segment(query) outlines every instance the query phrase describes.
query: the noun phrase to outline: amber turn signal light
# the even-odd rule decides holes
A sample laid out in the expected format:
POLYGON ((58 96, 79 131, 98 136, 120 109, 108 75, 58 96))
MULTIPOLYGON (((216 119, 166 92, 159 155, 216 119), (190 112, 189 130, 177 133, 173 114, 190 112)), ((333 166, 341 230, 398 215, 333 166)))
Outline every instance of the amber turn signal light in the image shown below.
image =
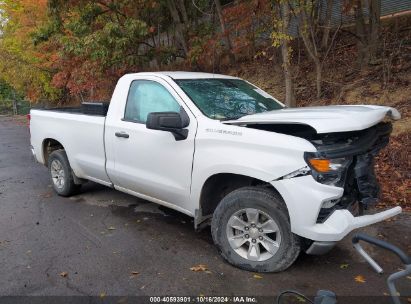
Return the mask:
POLYGON ((315 159, 310 159, 309 161, 312 167, 318 172, 326 172, 330 171, 330 160, 326 159, 317 159, 313 158, 315 159))

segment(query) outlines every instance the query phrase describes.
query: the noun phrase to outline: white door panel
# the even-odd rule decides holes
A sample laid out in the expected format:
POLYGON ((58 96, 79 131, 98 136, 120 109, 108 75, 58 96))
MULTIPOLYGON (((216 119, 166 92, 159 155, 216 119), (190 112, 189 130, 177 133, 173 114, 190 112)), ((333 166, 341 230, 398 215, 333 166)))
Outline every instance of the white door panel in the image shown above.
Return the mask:
MULTIPOLYGON (((128 116, 116 119, 110 118, 106 123, 106 132, 105 136, 107 149, 107 171, 112 181, 115 185, 132 191, 147 196, 170 203, 184 209, 189 209, 188 204, 190 193, 192 165, 194 149, 194 141, 197 123, 192 113, 187 113, 190 118, 190 124, 187 128, 189 132, 187 139, 176 141, 172 132, 147 129, 144 121, 139 122, 138 120, 144 120, 145 116, 150 112, 150 105, 138 105, 132 108, 132 121, 127 120, 128 116), (127 138, 117 136, 116 133, 127 134, 127 138)), ((164 99, 164 93, 153 96, 149 94, 137 94, 140 100, 146 98, 157 103, 157 98, 164 99)), ((163 99, 157 105, 151 107, 156 111, 168 110, 163 99)), ((180 103, 179 96, 165 84, 161 83, 170 93, 176 102, 180 103)))
POLYGON ((113 134, 115 138, 113 142, 115 151, 115 170, 114 174, 115 184, 139 193, 157 198, 169 202, 179 204, 186 200, 189 194, 191 179, 192 161, 194 144, 192 139, 188 139, 180 141, 176 141, 173 135, 169 132, 150 130, 143 124, 123 121, 112 131, 119 132, 124 132, 129 134, 129 138, 118 138, 113 134))

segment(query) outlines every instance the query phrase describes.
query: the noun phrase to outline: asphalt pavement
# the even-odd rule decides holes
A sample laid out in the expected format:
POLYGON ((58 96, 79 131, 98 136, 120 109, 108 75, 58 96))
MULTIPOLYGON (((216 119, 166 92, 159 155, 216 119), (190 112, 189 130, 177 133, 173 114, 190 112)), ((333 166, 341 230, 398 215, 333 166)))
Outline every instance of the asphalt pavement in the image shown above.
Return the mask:
MULTIPOLYGON (((192 219, 179 213, 90 182, 83 186, 80 194, 70 198, 59 197, 52 190, 46 168, 34 161, 30 151, 29 132, 24 119, 2 116, 0 123, 0 296, 32 295, 45 296, 93 295, 97 296, 168 295, 226 295, 274 296, 284 289, 298 290, 311 296, 319 289, 331 289, 341 296, 384 296, 388 291, 385 281, 389 273, 403 266, 392 253, 368 247, 372 256, 381 263, 385 271, 384 275, 377 275, 353 250, 348 236, 326 256, 310 256, 302 254, 294 265, 284 272, 275 274, 257 274, 237 269, 226 263, 219 255, 213 244, 209 229, 195 233, 192 219), (202 264, 208 270, 195 272, 189 268, 202 264)), ((403 214, 391 220, 368 227, 363 231, 390 241, 411 253, 411 214, 403 214)), ((398 285, 402 295, 411 296, 411 278, 401 280, 398 285)))

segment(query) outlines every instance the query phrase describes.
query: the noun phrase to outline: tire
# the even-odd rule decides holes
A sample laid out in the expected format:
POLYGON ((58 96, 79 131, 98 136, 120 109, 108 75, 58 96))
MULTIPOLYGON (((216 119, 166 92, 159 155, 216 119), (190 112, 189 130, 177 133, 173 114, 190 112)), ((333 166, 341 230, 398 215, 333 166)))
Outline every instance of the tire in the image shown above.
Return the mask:
POLYGON ((281 197, 270 189, 261 187, 244 187, 230 193, 221 200, 213 215, 211 226, 211 230, 214 242, 223 258, 231 264, 242 269, 255 272, 280 272, 291 266, 297 258, 301 250, 300 237, 292 233, 287 209, 281 197), (245 240, 244 244, 234 249, 245 240), (242 221, 237 222, 235 216, 242 221), (252 218, 259 219, 253 222, 252 218))
POLYGON ((52 152, 49 156, 48 161, 48 167, 50 176, 50 180, 54 190, 58 195, 66 197, 70 196, 78 192, 78 191, 81 186, 74 183, 74 180, 71 168, 66 154, 64 150, 60 149, 52 152))

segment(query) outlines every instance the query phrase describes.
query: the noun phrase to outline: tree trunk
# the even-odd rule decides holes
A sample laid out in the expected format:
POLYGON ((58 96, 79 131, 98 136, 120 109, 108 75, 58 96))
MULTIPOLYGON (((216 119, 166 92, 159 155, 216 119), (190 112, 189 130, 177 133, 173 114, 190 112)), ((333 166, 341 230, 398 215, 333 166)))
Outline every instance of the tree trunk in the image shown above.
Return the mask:
POLYGON ((368 39, 369 49, 369 63, 373 64, 376 63, 379 44, 380 25, 381 9, 381 0, 369 0, 369 15, 370 13, 369 22, 369 32, 368 30, 369 35, 368 39))
POLYGON ((315 62, 316 74, 316 83, 317 99, 319 99, 321 98, 322 82, 322 65, 320 60, 316 60, 315 62))
POLYGON ((183 22, 187 25, 188 25, 189 21, 185 5, 184 0, 178 0, 177 3, 177 5, 181 13, 183 20, 183 22))
POLYGON ((302 10, 299 15, 300 27, 300 34, 306 49, 313 62, 315 66, 316 74, 316 81, 317 99, 321 98, 321 93, 322 71, 322 67, 321 56, 318 50, 316 43, 315 36, 313 33, 314 31, 312 27, 311 22, 308 16, 312 16, 312 13, 309 14, 302 10))
POLYGON ((331 28, 331 21, 333 5, 333 0, 327 0, 326 3, 327 3, 326 14, 324 22, 324 28, 321 45, 321 48, 324 50, 328 48, 328 44, 329 36, 331 28))
MULTIPOLYGON (((291 67, 289 49, 289 44, 288 39, 282 39, 281 48, 283 67, 285 82, 286 95, 285 98, 285 104, 289 107, 296 107, 296 100, 295 100, 293 84, 291 67)), ((288 28, 290 17, 290 9, 287 2, 281 4, 282 10, 282 22, 283 20, 282 33, 288 36, 288 28)))
POLYGON ((367 32, 366 34, 367 31, 364 18, 363 11, 362 1, 361 0, 357 0, 356 2, 355 17, 355 23, 357 39, 358 61, 360 68, 362 68, 364 64, 368 62, 368 57, 369 59, 368 53, 367 32))
POLYGON ((309 54, 315 66, 316 76, 316 85, 317 99, 321 99, 322 87, 322 64, 321 59, 316 49, 314 43, 316 42, 311 42, 308 37, 304 34, 301 34, 303 41, 307 51, 309 54))
POLYGON ((176 34, 176 38, 177 40, 180 44, 183 50, 185 57, 188 53, 188 49, 185 37, 185 33, 184 26, 181 21, 178 10, 174 1, 175 0, 167 0, 167 6, 169 10, 175 24, 176 34))
POLYGON ((229 56, 231 63, 234 63, 236 60, 233 51, 233 49, 230 37, 229 32, 226 32, 226 28, 222 10, 222 8, 220 0, 214 0, 216 7, 217 14, 219 19, 221 30, 221 31, 226 38, 227 42, 228 52, 229 50, 229 56))

